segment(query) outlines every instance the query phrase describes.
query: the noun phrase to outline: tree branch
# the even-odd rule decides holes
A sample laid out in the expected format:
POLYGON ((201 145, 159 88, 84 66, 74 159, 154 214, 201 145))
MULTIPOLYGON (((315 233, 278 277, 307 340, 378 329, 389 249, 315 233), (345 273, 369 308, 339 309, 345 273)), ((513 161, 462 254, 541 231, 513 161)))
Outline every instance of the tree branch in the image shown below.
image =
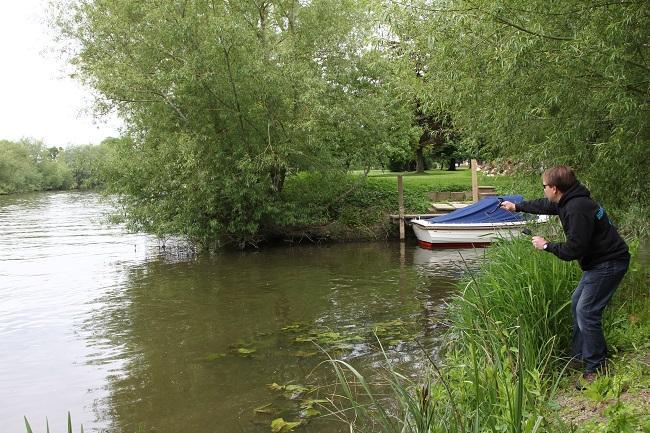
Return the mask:
POLYGON ((494 14, 488 13, 490 15, 498 22, 507 26, 509 26, 529 34, 546 39, 554 40, 559 41, 571 41, 576 39, 574 37, 570 37, 556 36, 546 35, 530 30, 508 21, 506 19, 494 14))

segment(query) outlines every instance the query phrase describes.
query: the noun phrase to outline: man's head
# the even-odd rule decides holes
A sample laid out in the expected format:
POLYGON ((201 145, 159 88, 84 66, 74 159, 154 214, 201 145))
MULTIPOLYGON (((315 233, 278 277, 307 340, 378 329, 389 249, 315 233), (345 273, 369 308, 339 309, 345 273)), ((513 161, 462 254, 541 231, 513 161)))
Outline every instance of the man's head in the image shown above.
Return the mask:
POLYGON ((547 169, 543 174, 542 178, 545 197, 553 202, 559 202, 564 193, 574 185, 577 183, 576 176, 570 167, 561 165, 562 166, 557 166, 547 169))

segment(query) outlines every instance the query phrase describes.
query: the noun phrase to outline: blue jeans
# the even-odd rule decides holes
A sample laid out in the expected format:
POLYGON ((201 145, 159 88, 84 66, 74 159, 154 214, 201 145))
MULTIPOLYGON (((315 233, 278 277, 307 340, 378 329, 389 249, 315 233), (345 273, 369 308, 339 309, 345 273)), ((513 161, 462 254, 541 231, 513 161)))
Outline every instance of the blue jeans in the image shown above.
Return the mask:
POLYGON ((572 296, 573 330, 573 357, 584 361, 585 372, 592 372, 603 366, 607 356, 607 348, 602 328, 602 315, 604 310, 628 269, 629 260, 613 260, 599 264, 584 272, 580 281, 572 296))

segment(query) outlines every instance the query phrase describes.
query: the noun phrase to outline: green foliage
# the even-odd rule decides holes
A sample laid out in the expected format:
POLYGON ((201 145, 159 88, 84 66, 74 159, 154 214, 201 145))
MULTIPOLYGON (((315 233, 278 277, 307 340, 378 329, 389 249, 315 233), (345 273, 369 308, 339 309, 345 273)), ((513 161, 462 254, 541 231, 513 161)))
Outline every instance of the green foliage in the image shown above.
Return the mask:
MULTIPOLYGON (((354 428, 364 432, 363 426, 374 422, 387 432, 537 432, 554 417, 547 404, 559 383, 558 361, 569 341, 571 326, 570 309, 567 305, 573 285, 579 277, 579 272, 573 265, 554 260, 547 254, 531 254, 529 242, 519 240, 500 244, 489 249, 481 271, 461 285, 461 292, 450 302, 449 325, 450 346, 440 367, 431 358, 427 376, 414 381, 408 379, 409 375, 399 372, 386 360, 386 386, 376 389, 350 364, 337 360, 332 362, 346 402, 358 419, 347 418, 354 428), (388 390, 389 399, 381 398, 388 390)), ((346 407, 337 405, 335 411, 342 412, 346 407)))
POLYGON ((72 176, 75 188, 80 189, 90 189, 102 186, 105 180, 107 165, 110 160, 109 153, 114 142, 119 141, 119 139, 109 139, 104 140, 100 145, 84 145, 67 148, 63 154, 64 160, 72 176))
POLYGON ((296 428, 302 424, 302 421, 290 422, 286 421, 282 418, 277 418, 272 421, 271 426, 271 431, 274 433, 282 433, 294 431, 296 428))
POLYGON ((385 152, 407 145, 413 135, 411 107, 397 84, 405 72, 403 62, 390 60, 383 55, 382 42, 377 31, 378 12, 372 2, 335 1, 289 2, 281 0, 232 6, 228 3, 204 1, 159 5, 130 0, 99 2, 80 0, 60 3, 57 21, 63 37, 76 47, 71 54, 80 79, 95 88, 102 97, 101 105, 116 109, 127 123, 128 137, 116 144, 115 161, 109 181, 111 191, 122 195, 126 221, 133 227, 161 235, 184 234, 204 245, 231 243, 241 246, 258 243, 265 220, 283 210, 277 207, 286 180, 300 171, 368 167, 383 160, 385 152))
MULTIPOLYGON (((99 110, 115 109, 127 124, 127 134, 104 156, 109 163, 109 190, 122 196, 123 218, 132 227, 161 235, 184 234, 202 245, 255 245, 279 227, 327 224, 333 217, 363 226, 360 209, 334 207, 345 203, 333 193, 326 202, 306 196, 305 208, 287 201, 283 190, 303 173, 342 172, 411 161, 415 149, 419 161, 445 160, 468 155, 516 160, 525 177, 537 176, 543 168, 562 162, 573 166, 597 198, 631 235, 650 233, 647 217, 650 199, 645 183, 650 174, 647 149, 650 145, 648 68, 650 16, 646 2, 548 2, 540 0, 451 0, 435 3, 422 0, 407 3, 345 0, 298 2, 278 0, 232 6, 229 2, 150 3, 131 0, 60 0, 56 21, 79 79, 100 94, 99 110)), ((87 165, 83 151, 69 157, 77 187, 96 184, 95 168, 87 165)), ((46 169, 46 186, 60 183, 64 173, 46 169)), ((5 171, 19 172, 14 157, 5 171)), ((23 184, 35 183, 27 171, 23 184)), ((377 218, 370 207, 370 220, 377 218)))
POLYGON ((26 146, 20 143, 15 143, 4 140, 0 142, 0 193, 4 194, 16 192, 36 190, 40 189, 41 179, 41 175, 33 157, 26 146))
POLYGON ((46 148, 42 142, 28 139, 24 139, 17 142, 0 140, 0 194, 24 192, 42 190, 60 190, 69 188, 72 181, 70 171, 62 158, 63 148, 46 148))
POLYGON ((108 139, 99 145, 74 146, 67 149, 53 147, 47 148, 42 142, 29 139, 24 139, 18 142, 0 141, 0 194, 17 193, 30 191, 79 189, 94 188, 103 185, 106 172, 106 165, 109 160, 111 143, 117 139, 108 139))
POLYGON ((650 269, 647 265, 645 258, 639 256, 639 247, 637 243, 632 243, 631 248, 632 258, 628 272, 616 293, 614 299, 614 305, 605 310, 604 331, 611 351, 638 351, 642 352, 650 350, 650 269))
POLYGON ((600 423, 593 421, 588 421, 576 431, 580 433, 626 433, 647 432, 650 428, 650 417, 646 414, 639 414, 635 407, 618 399, 614 404, 608 406, 604 412, 606 419, 605 423, 600 423))
MULTIPOLYGON (((442 369, 430 358, 429 371, 425 378, 420 375, 417 381, 409 379, 410 375, 397 370, 386 357, 384 368, 384 380, 371 383, 349 363, 341 360, 331 360, 337 379, 340 397, 332 399, 334 415, 350 413, 344 420, 350 427, 350 431, 374 431, 368 426, 377 426, 385 433, 476 432, 539 432, 545 410, 543 405, 538 405, 539 384, 533 380, 539 375, 532 371, 530 375, 525 374, 520 361, 520 354, 514 353, 509 363, 506 357, 503 363, 495 363, 496 359, 484 358, 484 362, 478 362, 475 354, 459 363, 460 359, 449 356, 447 361, 454 363, 442 369)), ((496 347, 486 346, 482 348, 494 354, 496 347)))
POLYGON ((646 351, 642 351, 635 353, 629 352, 610 360, 609 374, 600 376, 592 383, 586 386, 586 390, 580 394, 584 399, 580 403, 583 407, 588 406, 597 407, 600 416, 583 423, 578 423, 576 431, 580 433, 609 433, 646 432, 650 426, 650 402, 647 397, 647 390, 650 383, 650 366, 644 358, 646 351))
POLYGON ((650 145, 648 59, 650 55, 650 16, 647 2, 600 2, 575 0, 556 2, 521 0, 505 2, 498 0, 451 0, 432 7, 429 2, 410 3, 412 8, 398 8, 404 19, 395 25, 406 27, 412 36, 411 49, 415 54, 424 52, 425 108, 429 111, 448 111, 465 139, 486 157, 507 157, 527 163, 531 171, 559 163, 572 165, 607 207, 622 208, 639 202, 647 208, 650 198, 646 185, 650 172, 647 149, 650 145))
MULTIPOLYGON (((370 176, 350 175, 339 172, 319 173, 305 173, 287 179, 285 187, 275 210, 266 217, 259 231, 268 238, 279 237, 307 237, 313 240, 333 237, 339 239, 387 238, 394 228, 389 221, 388 215, 398 213, 398 201, 397 182, 394 174, 381 175, 373 172, 370 176)), ((404 192, 405 208, 407 213, 426 213, 431 204, 427 193, 434 191, 462 191, 470 188, 463 183, 470 181, 468 170, 457 173, 433 172, 422 175, 404 176, 404 192)))

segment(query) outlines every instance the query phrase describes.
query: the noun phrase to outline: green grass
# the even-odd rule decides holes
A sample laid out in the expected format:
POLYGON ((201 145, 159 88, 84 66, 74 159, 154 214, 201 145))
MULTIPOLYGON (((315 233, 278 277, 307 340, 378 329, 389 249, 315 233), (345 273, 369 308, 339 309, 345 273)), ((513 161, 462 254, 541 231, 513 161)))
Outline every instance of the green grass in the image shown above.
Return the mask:
POLYGON ((471 189, 471 171, 466 168, 460 168, 455 171, 430 170, 423 173, 407 172, 383 172, 376 170, 369 172, 368 177, 373 179, 382 180, 396 184, 396 178, 399 174, 403 176, 405 189, 411 186, 427 186, 432 188, 432 191, 445 190, 440 188, 451 186, 464 186, 466 191, 471 189))
MULTIPOLYGON (((472 189, 471 170, 466 167, 460 167, 456 171, 428 170, 423 173, 407 172, 392 172, 376 170, 370 170, 368 178, 380 180, 396 185, 396 177, 402 174, 405 189, 411 187, 428 187, 433 191, 468 191, 472 189)), ((540 183, 538 175, 516 176, 488 176, 479 172, 478 177, 479 186, 494 186, 499 194, 521 194, 531 198, 541 196, 542 192, 538 187, 540 183)))

